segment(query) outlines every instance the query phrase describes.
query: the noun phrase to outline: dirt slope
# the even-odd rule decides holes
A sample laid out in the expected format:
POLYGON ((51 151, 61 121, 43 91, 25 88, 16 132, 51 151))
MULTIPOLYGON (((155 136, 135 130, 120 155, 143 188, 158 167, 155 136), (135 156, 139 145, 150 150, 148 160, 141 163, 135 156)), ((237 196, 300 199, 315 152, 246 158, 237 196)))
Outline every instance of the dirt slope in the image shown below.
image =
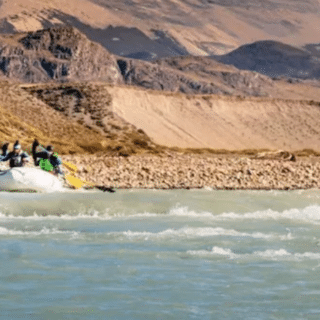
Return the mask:
POLYGON ((132 88, 123 88, 113 87, 108 89, 112 97, 112 105, 115 112, 125 120, 144 130, 156 143, 170 146, 223 149, 233 150, 238 149, 259 149, 263 148, 276 149, 298 150, 306 148, 320 150, 320 129, 318 125, 318 120, 320 116, 320 110, 319 103, 300 101, 275 99, 226 97, 220 96, 186 96, 179 94, 169 94, 165 95, 157 92, 149 92, 132 88))
POLYGON ((315 86, 308 92, 305 87, 299 84, 283 85, 282 96, 290 95, 289 87, 295 93, 294 100, 211 95, 189 95, 178 93, 168 93, 123 86, 115 86, 103 83, 33 84, 12 84, 3 81, 0 85, 0 108, 1 120, 0 141, 20 139, 24 146, 29 146, 36 136, 43 144, 50 143, 55 144, 59 153, 73 153, 98 152, 127 155, 144 152, 158 153, 166 150, 158 145, 172 147, 225 149, 230 150, 255 149, 285 149, 291 151, 309 148, 320 152, 320 130, 318 124, 320 113, 320 102, 305 100, 303 94, 318 97, 320 88, 315 86))
POLYGON ((100 134, 103 138, 102 147, 100 141, 95 139, 90 142, 94 149, 96 145, 96 151, 106 151, 111 152, 116 151, 120 154, 130 154, 143 151, 156 152, 161 148, 153 143, 145 133, 126 121, 114 112, 112 105, 112 97, 109 92, 110 84, 98 83, 82 83, 58 84, 53 84, 33 85, 21 85, 22 88, 40 101, 61 114, 72 123, 76 121, 80 125, 95 132, 100 134))
POLYGON ((20 140, 23 146, 29 148, 34 138, 38 138, 43 145, 50 143, 55 145, 58 152, 63 154, 84 153, 96 153, 103 152, 108 154, 125 156, 129 154, 147 152, 152 153, 161 151, 161 147, 152 142, 146 134, 114 113, 111 104, 112 98, 107 89, 111 85, 101 84, 75 83, 69 84, 46 84, 32 85, 4 82, 0 82, 0 89, 0 142, 20 140))
POLYGON ((26 92, 21 88, 19 84, 10 84, 5 82, 1 82, 0 89, 1 122, 0 141, 13 141, 20 138, 23 146, 29 146, 34 138, 37 138, 44 144, 51 142, 55 144, 60 153, 80 153, 88 151, 93 143, 100 144, 100 150, 102 145, 106 145, 104 137, 98 132, 87 128, 75 122, 68 119, 60 112, 55 110, 26 92))

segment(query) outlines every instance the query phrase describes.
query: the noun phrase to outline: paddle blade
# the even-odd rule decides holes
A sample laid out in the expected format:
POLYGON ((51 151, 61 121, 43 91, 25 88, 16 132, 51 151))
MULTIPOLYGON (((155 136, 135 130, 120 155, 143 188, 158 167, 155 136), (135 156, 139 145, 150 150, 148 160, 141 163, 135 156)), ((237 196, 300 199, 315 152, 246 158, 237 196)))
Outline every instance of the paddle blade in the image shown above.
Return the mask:
POLYGON ((113 193, 117 192, 116 191, 110 187, 102 186, 95 186, 96 188, 104 192, 109 191, 107 192, 113 193))
POLYGON ((63 162, 63 166, 65 167, 70 171, 75 172, 73 173, 77 172, 78 169, 77 166, 71 163, 67 162, 63 162))
POLYGON ((71 175, 65 175, 65 178, 68 183, 76 189, 78 189, 82 187, 83 186, 83 182, 79 179, 71 175))

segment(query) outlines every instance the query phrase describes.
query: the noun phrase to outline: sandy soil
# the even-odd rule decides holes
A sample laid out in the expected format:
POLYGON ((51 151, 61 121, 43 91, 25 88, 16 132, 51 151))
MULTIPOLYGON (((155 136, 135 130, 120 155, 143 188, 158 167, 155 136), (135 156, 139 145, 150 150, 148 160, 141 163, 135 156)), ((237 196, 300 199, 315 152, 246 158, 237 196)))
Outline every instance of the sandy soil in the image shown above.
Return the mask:
POLYGON ((320 151, 320 130, 318 124, 320 109, 318 104, 305 101, 258 98, 246 98, 218 96, 190 96, 175 94, 166 94, 132 88, 110 87, 108 90, 112 97, 113 111, 128 122, 143 130, 156 143, 167 146, 222 149, 232 150, 241 149, 284 149, 293 151, 308 148, 320 151))

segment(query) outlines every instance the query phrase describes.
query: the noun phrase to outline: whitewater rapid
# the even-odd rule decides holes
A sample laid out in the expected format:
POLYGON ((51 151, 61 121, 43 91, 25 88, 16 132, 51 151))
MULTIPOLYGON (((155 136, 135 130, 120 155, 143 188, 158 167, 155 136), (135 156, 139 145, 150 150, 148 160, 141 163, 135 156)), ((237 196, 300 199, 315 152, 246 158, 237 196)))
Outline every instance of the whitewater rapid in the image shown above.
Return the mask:
POLYGON ((293 192, 187 190, 165 191, 143 190, 124 191, 118 190, 116 194, 89 192, 46 194, 0 194, 0 253, 2 258, 0 268, 0 309, 7 319, 22 317, 26 312, 34 318, 60 319, 66 317, 71 319, 106 318, 126 319, 138 309, 133 319, 160 317, 168 319, 198 318, 205 319, 317 319, 320 296, 320 283, 318 275, 320 264, 320 193, 316 190, 293 192))

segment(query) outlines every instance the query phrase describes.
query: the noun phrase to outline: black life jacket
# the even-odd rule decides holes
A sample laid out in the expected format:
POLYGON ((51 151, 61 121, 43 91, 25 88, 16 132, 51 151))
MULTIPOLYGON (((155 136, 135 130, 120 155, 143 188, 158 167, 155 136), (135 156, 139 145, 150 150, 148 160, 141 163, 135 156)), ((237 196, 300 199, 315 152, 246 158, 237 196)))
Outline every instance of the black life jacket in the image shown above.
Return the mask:
POLYGON ((11 158, 9 162, 10 168, 18 167, 22 167, 23 165, 21 154, 13 154, 11 157, 11 158))

